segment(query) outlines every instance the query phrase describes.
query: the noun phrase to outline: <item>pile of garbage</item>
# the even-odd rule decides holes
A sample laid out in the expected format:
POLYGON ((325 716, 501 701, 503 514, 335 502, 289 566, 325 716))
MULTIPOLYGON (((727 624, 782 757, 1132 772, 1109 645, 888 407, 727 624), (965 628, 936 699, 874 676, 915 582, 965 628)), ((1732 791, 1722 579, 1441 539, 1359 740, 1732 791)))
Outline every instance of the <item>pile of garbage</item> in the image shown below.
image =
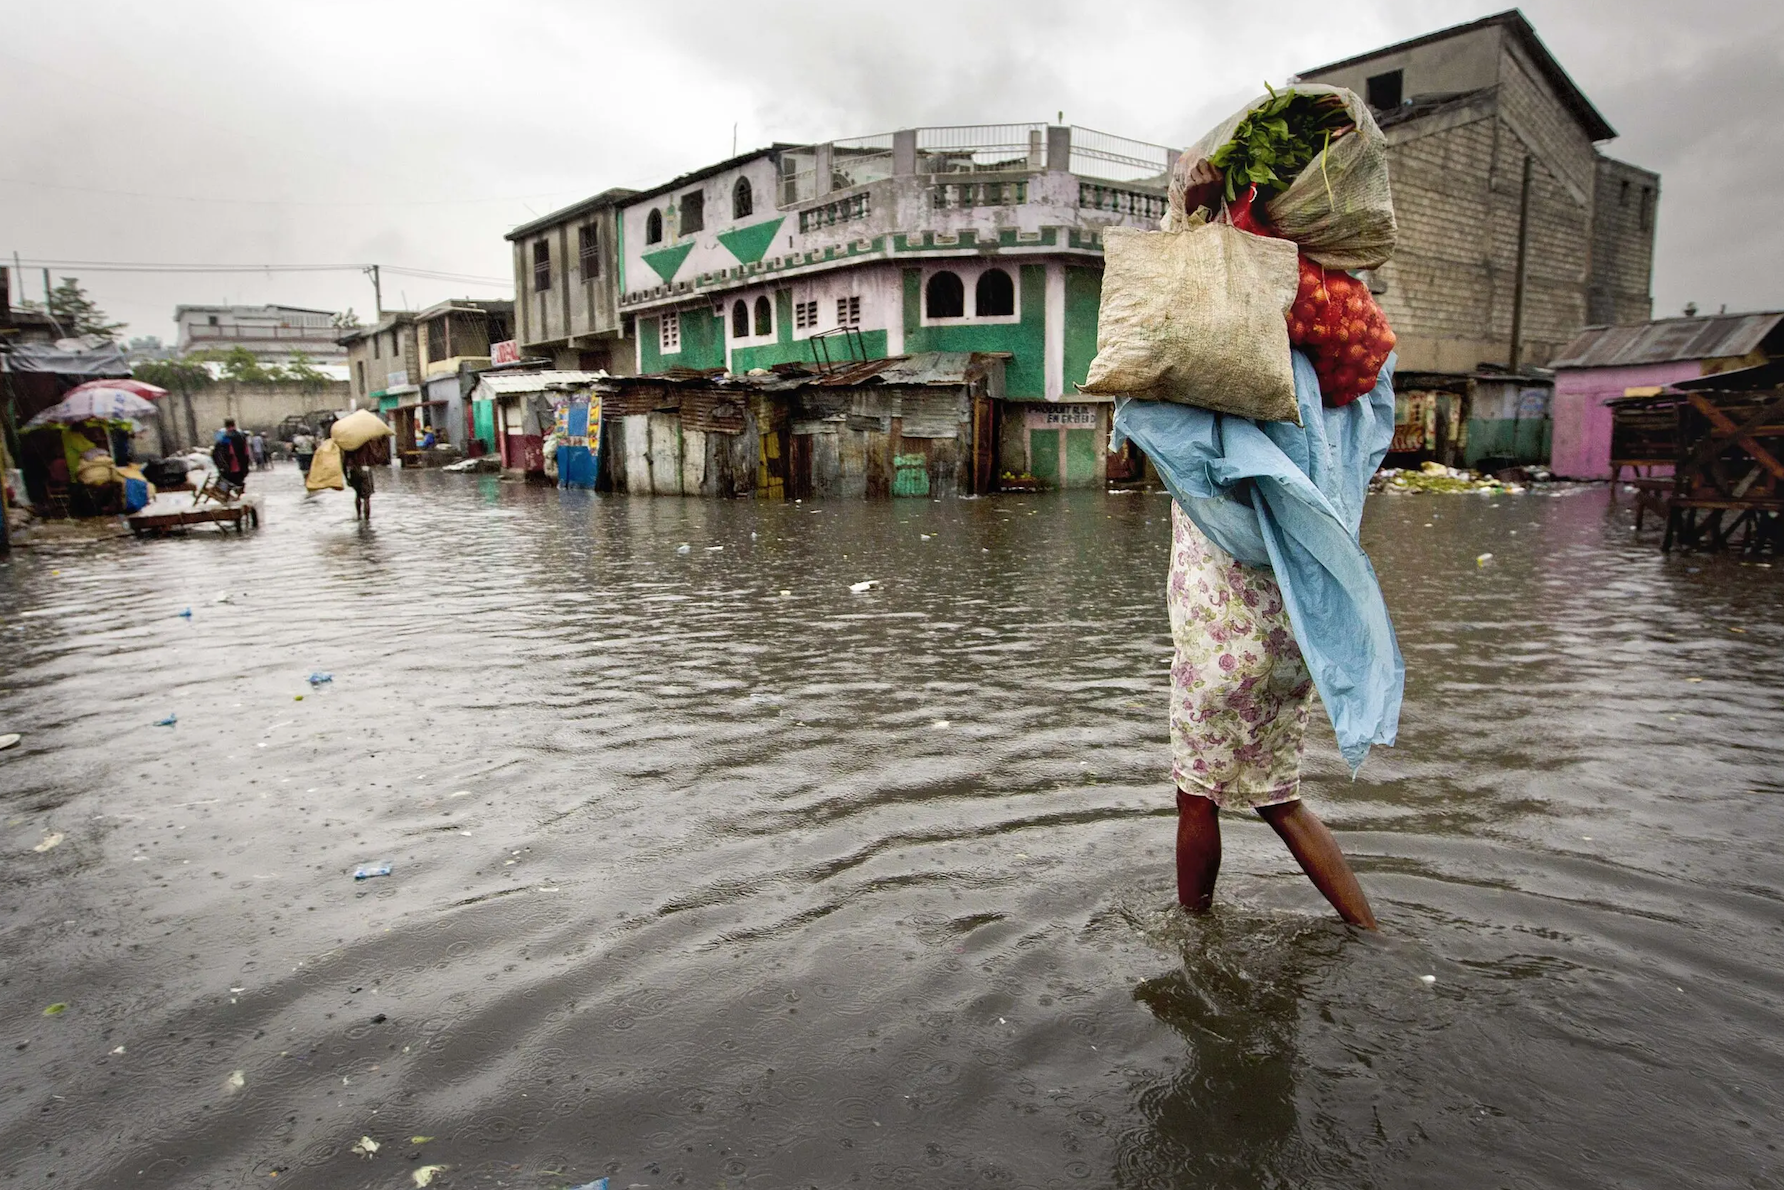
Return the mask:
POLYGON ((1477 493, 1485 495, 1518 494, 1526 491, 1530 485, 1547 481, 1553 477, 1543 468, 1515 468, 1488 476, 1466 468, 1453 468, 1428 460, 1418 470, 1387 468, 1378 471, 1371 481, 1370 491, 1404 494, 1449 493, 1477 493))

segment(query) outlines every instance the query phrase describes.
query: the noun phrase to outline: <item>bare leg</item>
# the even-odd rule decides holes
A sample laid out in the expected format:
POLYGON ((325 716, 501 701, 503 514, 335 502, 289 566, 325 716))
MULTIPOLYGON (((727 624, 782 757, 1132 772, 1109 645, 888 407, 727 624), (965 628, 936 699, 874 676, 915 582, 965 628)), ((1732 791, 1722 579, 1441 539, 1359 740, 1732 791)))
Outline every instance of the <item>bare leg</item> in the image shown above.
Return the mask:
POLYGON ((1330 831, 1314 812, 1297 800, 1258 808, 1258 812, 1283 840, 1307 876, 1344 919, 1351 924, 1374 930, 1378 926, 1359 884, 1330 831))
POLYGON ((1210 798, 1178 790, 1177 795, 1179 818, 1176 843, 1178 894, 1180 903, 1191 913, 1205 913, 1211 908, 1222 852, 1218 821, 1218 808, 1210 798))

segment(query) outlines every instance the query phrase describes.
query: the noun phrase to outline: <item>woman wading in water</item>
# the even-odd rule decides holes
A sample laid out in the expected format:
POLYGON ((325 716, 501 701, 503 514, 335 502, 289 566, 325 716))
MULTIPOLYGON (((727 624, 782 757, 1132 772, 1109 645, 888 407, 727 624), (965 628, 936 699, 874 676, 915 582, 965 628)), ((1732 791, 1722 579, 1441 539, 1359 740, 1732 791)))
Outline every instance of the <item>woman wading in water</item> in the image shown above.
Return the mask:
MULTIPOLYGON (((1174 496, 1167 601, 1175 651, 1170 722, 1177 807, 1176 858, 1178 900, 1190 913, 1210 910, 1221 860, 1220 810, 1255 811, 1275 830, 1311 881, 1348 923, 1376 929, 1372 908, 1329 829, 1300 799, 1300 771, 1306 727, 1317 682, 1353 772, 1372 743, 1392 743, 1404 670, 1374 575, 1356 537, 1369 478, 1386 450, 1393 431, 1392 362, 1383 368, 1375 389, 1361 399, 1326 406, 1311 362, 1295 351, 1296 390, 1303 423, 1253 421, 1163 401, 1123 400, 1116 415, 1116 436, 1134 441, 1152 459, 1174 496), (1299 640, 1290 609, 1304 630, 1299 640)), ((1173 211, 1219 210, 1222 175, 1205 159, 1184 164, 1174 183, 1173 211)))

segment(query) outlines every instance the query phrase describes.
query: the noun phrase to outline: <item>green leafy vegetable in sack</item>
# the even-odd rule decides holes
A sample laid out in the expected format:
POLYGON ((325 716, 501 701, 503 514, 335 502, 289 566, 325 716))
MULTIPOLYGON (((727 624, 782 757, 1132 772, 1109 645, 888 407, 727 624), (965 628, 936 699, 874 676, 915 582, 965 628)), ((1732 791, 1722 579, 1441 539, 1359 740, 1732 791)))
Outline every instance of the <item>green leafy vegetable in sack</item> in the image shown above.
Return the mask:
POLYGON ((1285 189, 1335 137, 1352 127, 1342 99, 1333 94, 1305 95, 1289 89, 1279 93, 1266 85, 1270 98, 1239 122, 1230 139, 1209 155, 1209 162, 1224 174, 1226 201, 1233 202, 1248 186, 1257 185, 1260 204, 1285 189))

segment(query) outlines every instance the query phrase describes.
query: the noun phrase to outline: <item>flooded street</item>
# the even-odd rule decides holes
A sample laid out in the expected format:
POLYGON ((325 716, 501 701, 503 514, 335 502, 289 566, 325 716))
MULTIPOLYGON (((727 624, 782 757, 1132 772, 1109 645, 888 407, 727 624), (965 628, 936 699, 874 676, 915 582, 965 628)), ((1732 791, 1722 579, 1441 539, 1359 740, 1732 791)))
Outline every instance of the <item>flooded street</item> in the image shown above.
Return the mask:
POLYGON ((364 529, 340 493, 306 501, 290 465, 253 479, 268 509, 259 533, 38 545, 0 564, 0 730, 24 736, 0 761, 0 1186, 409 1187, 425 1165, 439 1187, 805 1187, 1761 1187, 1784 1182, 1784 769, 1784 573, 1723 558, 1662 554, 1603 487, 1553 495, 1372 498, 1363 531, 1400 633, 1409 679, 1400 739, 1349 781, 1322 715, 1309 743, 1304 793, 1339 834, 1384 925, 1374 938, 1339 925, 1264 824, 1229 815, 1217 912, 1197 922, 1175 912, 1166 712, 1168 499, 1155 493, 817 504, 604 497, 438 473, 391 474, 364 529), (356 882, 355 867, 380 860, 391 876, 356 882))

